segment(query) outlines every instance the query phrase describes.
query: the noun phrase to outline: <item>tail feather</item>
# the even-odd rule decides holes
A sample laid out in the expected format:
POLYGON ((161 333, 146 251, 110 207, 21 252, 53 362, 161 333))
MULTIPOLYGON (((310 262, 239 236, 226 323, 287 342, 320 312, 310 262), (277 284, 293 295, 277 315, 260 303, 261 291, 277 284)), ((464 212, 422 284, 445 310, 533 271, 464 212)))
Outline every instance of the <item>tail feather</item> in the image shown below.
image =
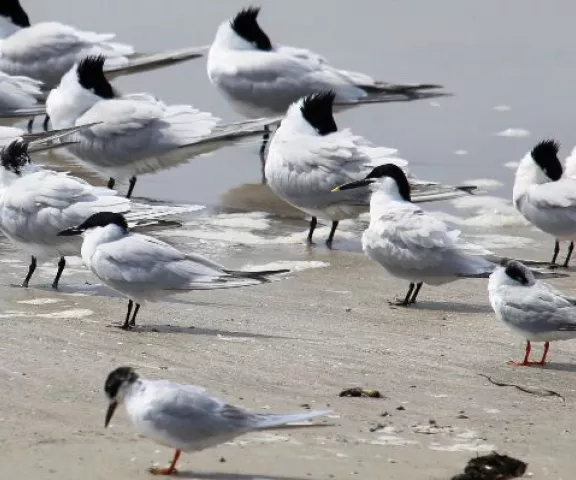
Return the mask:
POLYGON ((304 422, 312 419, 316 417, 331 414, 333 410, 317 410, 308 412, 285 414, 255 414, 256 418, 256 429, 261 430, 273 429, 286 427, 296 428, 310 425, 290 425, 299 422, 304 422))
POLYGON ((232 270, 224 269, 223 271, 228 274, 232 275, 239 278, 245 278, 257 280, 262 281, 268 281, 267 277, 269 276, 281 274, 290 272, 290 269, 263 270, 261 271, 244 271, 232 270))
POLYGON ((411 200, 415 203, 419 203, 448 200, 471 194, 476 190, 477 186, 449 186, 438 184, 436 185, 431 184, 421 187, 419 192, 416 187, 411 200))
POLYGON ((32 106, 32 107, 17 109, 8 109, 0 111, 0 118, 5 119, 11 119, 28 118, 37 116, 41 115, 45 115, 46 112, 45 105, 32 106))
POLYGON ((133 74, 145 72, 176 64, 182 63, 186 61, 198 58, 203 57, 209 48, 207 45, 200 47, 192 47, 163 52, 148 54, 139 54, 131 56, 127 65, 113 66, 106 69, 107 76, 114 78, 123 75, 133 74))

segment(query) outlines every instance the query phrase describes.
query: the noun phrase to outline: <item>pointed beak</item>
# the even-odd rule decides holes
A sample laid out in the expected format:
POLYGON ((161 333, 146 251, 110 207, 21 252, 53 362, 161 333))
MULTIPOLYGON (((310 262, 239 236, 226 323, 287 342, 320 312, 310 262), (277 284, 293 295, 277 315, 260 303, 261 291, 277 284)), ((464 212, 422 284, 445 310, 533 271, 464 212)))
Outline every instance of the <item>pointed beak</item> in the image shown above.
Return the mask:
POLYGON ((105 428, 107 428, 109 424, 118 405, 118 401, 111 401, 107 410, 105 420, 105 428))
POLYGON ((73 227, 62 231, 57 234, 59 236, 73 236, 82 234, 85 231, 77 227, 73 227))
POLYGON ((362 187, 365 187, 369 185, 374 182, 370 179, 364 179, 358 181, 352 182, 338 186, 331 190, 333 192, 337 192, 345 190, 354 189, 362 187))

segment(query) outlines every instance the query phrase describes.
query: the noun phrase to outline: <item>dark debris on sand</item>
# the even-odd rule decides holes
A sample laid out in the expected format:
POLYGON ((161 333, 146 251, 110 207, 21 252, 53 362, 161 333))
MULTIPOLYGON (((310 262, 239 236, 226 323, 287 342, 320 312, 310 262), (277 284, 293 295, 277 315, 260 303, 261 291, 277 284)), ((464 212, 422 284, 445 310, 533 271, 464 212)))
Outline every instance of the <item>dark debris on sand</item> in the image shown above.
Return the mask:
POLYGON ((496 452, 492 452, 491 454, 474 458, 468 461, 463 473, 453 476, 451 480, 507 480, 520 477, 526 472, 527 464, 522 461, 506 455, 501 455, 496 452))

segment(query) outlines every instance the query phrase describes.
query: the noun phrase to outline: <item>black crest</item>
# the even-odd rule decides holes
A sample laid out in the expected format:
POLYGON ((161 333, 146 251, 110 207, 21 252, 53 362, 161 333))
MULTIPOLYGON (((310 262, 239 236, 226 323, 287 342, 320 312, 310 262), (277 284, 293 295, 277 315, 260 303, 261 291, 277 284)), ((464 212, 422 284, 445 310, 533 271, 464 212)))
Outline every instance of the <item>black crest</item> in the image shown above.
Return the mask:
POLYGON ((138 380, 138 376, 134 370, 130 367, 119 367, 111 372, 108 376, 105 383, 104 389, 106 394, 108 398, 112 399, 116 398, 119 390, 123 384, 129 383, 133 383, 138 380))
POLYGON ((559 180, 563 173, 562 165, 558 157, 559 147, 559 143, 552 139, 548 139, 540 142, 531 150, 531 155, 536 164, 540 167, 547 177, 554 181, 559 180))
POLYGON ((260 50, 267 51, 272 50, 272 45, 270 40, 266 33, 262 30, 257 21, 257 18, 261 7, 249 7, 242 10, 231 20, 230 24, 232 28, 237 34, 260 50))
POLYGON ((77 67, 77 74, 78 80, 81 86, 104 99, 110 99, 115 97, 115 93, 113 88, 104 75, 104 69, 105 57, 101 55, 91 56, 86 57, 80 61, 77 67))
POLYGON ((0 154, 1 163, 3 168, 16 174, 21 176, 21 172, 24 167, 31 162, 30 158, 28 155, 28 145, 21 137, 11 142, 3 148, 0 154))
POLYGON ((125 218, 122 214, 118 213, 108 212, 98 212, 89 217, 89 218, 76 228, 83 231, 93 228, 100 227, 104 227, 111 224, 114 224, 120 227, 125 231, 128 231, 128 226, 127 222, 125 218))
POLYGON ((30 27, 30 23, 29 18, 27 14, 21 6, 19 0, 2 0, 0 3, 0 15, 11 19, 12 23, 18 26, 23 27, 30 27))
POLYGON ((303 102, 301 108, 302 115, 311 126, 322 136, 336 132, 338 129, 333 116, 333 105, 336 94, 332 91, 327 91, 306 96, 303 102))
POLYGON ((509 261, 503 262, 505 267, 505 272, 507 276, 521 284, 526 286, 532 284, 531 279, 527 276, 528 271, 522 264, 517 261, 513 260, 507 260, 509 261))
POLYGON ((399 192, 403 199, 407 201, 411 201, 411 188, 405 174, 401 168, 393 164, 386 164, 375 167, 367 176, 366 179, 370 179, 381 178, 386 176, 394 179, 398 187, 399 192))

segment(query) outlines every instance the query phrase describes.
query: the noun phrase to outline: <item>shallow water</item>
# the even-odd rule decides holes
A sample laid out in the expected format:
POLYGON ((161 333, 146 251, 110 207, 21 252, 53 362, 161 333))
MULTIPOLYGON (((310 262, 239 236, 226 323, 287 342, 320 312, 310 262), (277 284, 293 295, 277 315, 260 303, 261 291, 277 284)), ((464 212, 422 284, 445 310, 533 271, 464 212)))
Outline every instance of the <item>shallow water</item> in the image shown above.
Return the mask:
MULTIPOLYGON (((575 4, 562 0, 549 9, 536 0, 465 2, 458 0, 387 2, 361 0, 351 3, 289 1, 262 2, 261 24, 274 41, 310 48, 328 57, 334 65, 365 72, 389 81, 432 82, 442 84, 455 96, 439 100, 367 106, 337 116, 338 125, 348 127, 379 145, 398 148, 417 177, 455 183, 470 179, 482 179, 483 185, 492 187, 490 195, 509 199, 514 170, 504 164, 519 160, 539 138, 553 135, 566 144, 562 154, 567 155, 576 141, 571 122, 573 86, 576 75, 571 34, 575 4)), ((81 5, 70 0, 51 0, 49 10, 42 0, 23 0, 32 21, 56 20, 101 32, 116 32, 118 40, 134 44, 141 52, 185 46, 209 44, 219 23, 249 3, 242 1, 205 2, 186 0, 168 0, 161 2, 135 0, 88 2, 81 5)), ((300 217, 259 183, 258 144, 224 149, 209 156, 196 158, 188 164, 157 174, 140 177, 135 195, 167 202, 187 202, 240 211, 261 211, 300 217)), ((121 79, 117 84, 125 92, 148 91, 170 103, 191 103, 228 121, 239 118, 208 82, 203 59, 160 71, 121 79)), ((476 223, 470 219, 470 211, 437 203, 433 207, 467 219, 458 228, 480 228, 487 225, 512 227, 515 232, 524 225, 504 203, 493 200, 487 208, 481 200, 476 206, 483 209, 473 218, 482 217, 476 223)), ((305 222, 298 222, 298 229, 288 223, 291 232, 303 231, 305 222)), ((227 228, 241 236, 241 222, 227 228)))

